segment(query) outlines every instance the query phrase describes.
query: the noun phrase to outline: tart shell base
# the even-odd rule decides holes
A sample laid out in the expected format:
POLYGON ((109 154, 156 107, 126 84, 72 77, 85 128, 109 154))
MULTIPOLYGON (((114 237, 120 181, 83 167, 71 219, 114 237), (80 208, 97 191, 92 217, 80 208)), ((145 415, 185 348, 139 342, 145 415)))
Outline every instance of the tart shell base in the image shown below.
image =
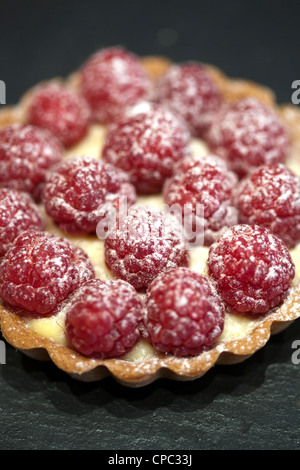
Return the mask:
POLYGON ((282 332, 297 318, 300 307, 300 287, 293 290, 284 304, 268 315, 247 335, 243 338, 235 340, 220 342, 211 349, 198 356, 189 358, 177 358, 169 355, 157 354, 146 359, 134 362, 120 359, 96 360, 85 358, 66 346, 60 345, 48 338, 41 337, 29 329, 21 318, 4 308, 0 308, 1 325, 2 333, 7 342, 30 358, 42 361, 50 360, 60 369, 64 371, 73 378, 85 382, 95 382, 111 374, 120 384, 132 387, 140 387, 151 383, 159 378, 165 378, 182 381, 189 381, 197 379, 202 376, 215 365, 227 365, 240 363, 247 359, 266 344, 271 335, 282 332))

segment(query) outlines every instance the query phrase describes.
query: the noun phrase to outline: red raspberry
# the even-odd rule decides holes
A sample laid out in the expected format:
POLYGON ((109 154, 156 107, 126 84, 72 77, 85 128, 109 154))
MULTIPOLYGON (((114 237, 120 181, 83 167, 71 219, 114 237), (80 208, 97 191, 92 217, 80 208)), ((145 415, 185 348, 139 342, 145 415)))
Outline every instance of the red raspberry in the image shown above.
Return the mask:
POLYGON ((91 263, 84 252, 69 241, 46 232, 30 231, 23 231, 16 239, 4 257, 0 267, 0 296, 5 302, 13 307, 18 307, 26 311, 19 312, 30 316, 44 316, 48 314, 62 301, 81 284, 94 277, 94 271, 91 263))
POLYGON ((230 309, 239 313, 246 313, 261 314, 278 305, 286 296, 295 273, 295 268, 287 247, 281 240, 272 234, 265 227, 245 225, 236 225, 228 230, 221 238, 210 247, 207 265, 209 275, 215 283, 220 294, 230 309))
POLYGON ((0 257, 4 256, 7 251, 17 236, 22 232, 26 230, 43 230, 46 226, 37 206, 28 194, 11 189, 5 188, 0 188, 0 257))
POLYGON ((39 200, 46 172, 50 167, 62 160, 63 148, 58 140, 49 131, 29 125, 16 124, 4 128, 0 130, 0 187, 6 187, 27 192, 37 201, 39 200))
POLYGON ((237 193, 237 206, 239 210, 239 218, 241 223, 264 226, 284 241, 290 248, 295 246, 300 240, 300 179, 295 175, 284 165, 279 163, 261 166, 251 174, 251 175, 240 183, 237 193))
POLYGON ((115 118, 121 112, 145 98, 149 90, 149 80, 141 64, 135 55, 121 47, 111 47, 100 51, 94 54, 84 65, 81 71, 81 92, 91 107, 93 114, 95 120, 104 123, 109 122, 115 118))
POLYGON ((97 225, 107 214, 111 213, 114 209, 118 209, 121 198, 126 198, 127 205, 132 205, 136 200, 136 195, 134 187, 129 183, 127 175, 111 165, 94 158, 88 157, 81 157, 77 158, 73 158, 61 163, 48 173, 42 197, 47 212, 64 232, 73 234, 76 233, 82 233, 95 232, 97 225))
POLYGON ((28 122, 33 125, 47 129, 53 133, 61 142, 65 147, 69 147, 79 142, 86 134, 88 130, 90 118, 90 110, 85 100, 75 92, 58 83, 51 83, 39 87, 34 94, 28 110, 28 122))
POLYGON ((128 353, 140 337, 140 327, 143 316, 143 303, 140 297, 131 285, 121 280, 113 280, 103 281, 99 279, 95 279, 78 289, 67 306, 66 327, 66 337, 73 348, 83 355, 99 359, 118 357, 128 353))
POLYGON ((146 322, 147 330, 151 342, 155 348, 162 352, 169 353, 179 356, 197 355, 212 345, 223 332, 225 311, 223 304, 215 290, 206 277, 187 268, 178 268, 159 275, 150 285, 146 297, 147 318, 146 322))
POLYGON ((156 98, 158 102, 166 106, 185 120, 190 127, 192 134, 197 136, 202 137, 210 122, 213 115, 219 108, 222 102, 221 96, 217 86, 209 76, 204 68, 201 64, 193 63, 185 63, 171 66, 163 77, 158 81, 156 92, 156 98))
POLYGON ((226 159, 232 169, 241 177, 246 175, 260 165, 273 163, 284 162, 286 158, 289 148, 289 137, 287 131, 272 108, 254 98, 247 98, 223 107, 215 117, 206 135, 206 140, 212 152, 226 159))
POLYGON ((178 205, 180 209, 180 216, 190 233, 186 233, 187 239, 191 240, 191 235, 201 234, 204 228, 204 240, 201 238, 205 245, 209 245, 213 242, 229 227, 236 224, 238 220, 237 211, 232 202, 232 194, 237 181, 235 174, 227 170, 226 165, 222 159, 214 156, 207 156, 205 157, 187 157, 181 160, 177 165, 174 171, 174 175, 166 181, 163 190, 164 199, 169 207, 178 205))
POLYGON ((126 171, 129 175, 131 181, 139 193, 160 193, 164 180, 172 174, 174 163, 190 153, 190 135, 185 125, 177 117, 167 110, 155 104, 144 103, 136 106, 126 117, 114 123, 108 128, 103 153, 103 159, 126 171))
POLYGON ((116 228, 111 228, 108 232, 105 242, 105 258, 107 265, 111 270, 114 276, 125 280, 131 284, 137 289, 142 289, 147 288, 151 281, 162 271, 180 266, 186 266, 188 263, 188 256, 185 242, 182 235, 182 228, 176 218, 172 215, 153 208, 142 206, 132 206, 129 210, 127 214, 124 214, 116 228))

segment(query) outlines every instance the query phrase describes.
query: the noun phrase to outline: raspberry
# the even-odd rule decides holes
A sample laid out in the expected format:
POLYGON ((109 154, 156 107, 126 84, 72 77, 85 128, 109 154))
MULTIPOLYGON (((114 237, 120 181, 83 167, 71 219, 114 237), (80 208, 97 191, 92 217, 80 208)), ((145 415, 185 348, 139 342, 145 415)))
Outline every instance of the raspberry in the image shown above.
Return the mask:
POLYGON ((6 187, 22 191, 27 192, 37 201, 39 201, 42 188, 47 170, 62 159, 63 152, 63 148, 56 137, 46 130, 29 125, 17 124, 0 129, 0 187, 6 187))
POLYGON ((136 200, 136 195, 134 187, 129 182, 127 174, 109 164, 105 163, 100 160, 89 157, 80 157, 78 158, 73 158, 61 163, 48 173, 42 197, 47 212, 64 232, 73 234, 78 233, 82 233, 95 232, 98 222, 104 218, 106 214, 118 209, 121 197, 127 198, 126 203, 131 206, 136 200))
POLYGON ((78 289, 72 297, 67 307, 66 326, 66 337, 73 348, 83 355, 99 359, 103 359, 121 356, 129 352, 140 337, 140 327, 143 316, 143 303, 140 297, 131 285, 121 280, 115 280, 103 281, 99 279, 94 279, 78 289))
POLYGON ((161 274, 150 284, 146 297, 147 318, 146 322, 147 330, 151 342, 156 349, 162 352, 171 353, 177 356, 194 356, 209 348, 217 339, 223 331, 225 314, 224 305, 215 290, 206 277, 187 268, 177 268, 161 274))
POLYGON ((162 271, 180 266, 186 266, 188 263, 188 256, 185 242, 182 233, 182 228, 176 218, 172 215, 153 208, 142 206, 132 206, 129 210, 127 214, 124 214, 116 228, 111 228, 108 232, 105 242, 105 257, 106 263, 115 277, 120 278, 130 283, 137 289, 142 289, 147 288, 151 281, 162 271))
POLYGON ((109 126, 103 151, 103 159, 126 171, 129 175, 132 183, 140 194, 155 193, 160 192, 165 179, 171 176, 174 163, 190 153, 190 135, 185 125, 177 117, 167 110, 155 104, 144 103, 137 106, 125 117, 109 126))
POLYGON ((4 256, 7 251, 17 236, 22 232, 26 230, 43 230, 46 226, 37 206, 28 194, 7 188, 0 188, 0 257, 4 256))
POLYGON ((93 267, 86 254, 80 249, 67 240, 46 232, 30 231, 23 231, 16 239, 4 257, 0 267, 0 297, 10 306, 25 309, 19 313, 30 316, 46 316, 62 301, 81 284, 95 276, 93 267))
POLYGON ((81 92, 91 107, 94 119, 99 122, 106 123, 114 120, 116 116, 127 108, 134 105, 139 101, 147 96, 150 84, 149 80, 141 64, 135 55, 121 47, 112 47, 101 50, 93 55, 83 66, 81 72, 81 82, 80 86, 81 92))
POLYGON ((156 100, 160 103, 166 106, 185 120, 189 126, 192 134, 199 137, 202 137, 208 126, 214 113, 220 108, 222 101, 220 93, 217 86, 209 76, 204 68, 201 64, 193 63, 186 63, 171 66, 163 77, 158 81, 156 92, 156 100))
POLYGON ((181 160, 177 165, 174 171, 174 175, 166 181, 163 190, 164 199, 169 207, 179 205, 180 209, 180 216, 183 220, 185 225, 192 232, 186 237, 190 239, 190 235, 199 234, 204 230, 204 244, 209 245, 213 242, 229 227, 238 222, 237 211, 232 202, 232 194, 237 181, 235 174, 227 170, 226 166, 223 160, 214 156, 208 156, 206 157, 187 157, 181 160))
POLYGON ((73 91, 58 83, 51 83, 39 87, 34 94, 28 110, 28 122, 33 125, 47 129, 53 133, 61 142, 65 147, 69 147, 79 142, 86 134, 88 130, 90 118, 90 111, 89 107, 83 98, 73 91))
POLYGON ((245 225, 241 224, 231 228, 216 242, 210 247, 207 265, 209 275, 216 284, 219 293, 230 309, 238 313, 263 314, 280 303, 286 296, 295 273, 295 268, 287 247, 281 240, 272 234, 265 227, 245 225))
POLYGON ((232 170, 236 172, 240 177, 243 177, 260 165, 274 163, 284 162, 286 158, 289 148, 289 137, 287 131, 274 111, 269 107, 255 98, 247 98, 224 107, 217 114, 211 124, 205 138, 212 152, 226 159, 232 170))
POLYGON ((241 223, 264 226, 269 229, 272 233, 280 238, 291 248, 295 246, 300 240, 300 179, 295 175, 282 163, 261 166, 239 184, 237 195, 237 206, 239 210, 239 219, 241 223))

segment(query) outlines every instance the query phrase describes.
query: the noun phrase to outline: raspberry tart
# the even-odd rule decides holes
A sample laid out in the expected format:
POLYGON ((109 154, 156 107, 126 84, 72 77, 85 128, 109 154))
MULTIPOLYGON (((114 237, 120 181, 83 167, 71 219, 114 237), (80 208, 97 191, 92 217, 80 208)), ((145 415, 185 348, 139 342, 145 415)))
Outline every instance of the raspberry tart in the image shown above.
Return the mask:
POLYGON ((35 359, 48 360, 73 377, 83 381, 96 381, 109 374, 126 386, 143 386, 162 376, 177 380, 192 380, 200 377, 217 364, 233 364, 243 361, 265 345, 271 334, 280 332, 300 316, 300 238, 299 234, 300 112, 292 105, 278 105, 273 93, 266 88, 248 81, 229 78, 214 66, 198 63, 172 64, 169 60, 158 57, 140 58, 121 47, 111 47, 98 52, 88 59, 80 69, 65 79, 52 79, 29 90, 18 105, 0 109, 0 174, 1 203, 0 220, 1 262, 0 266, 1 328, 3 336, 12 346, 35 359), (203 208, 200 227, 203 232, 202 243, 195 244, 186 238, 185 216, 195 224, 197 203, 203 208))

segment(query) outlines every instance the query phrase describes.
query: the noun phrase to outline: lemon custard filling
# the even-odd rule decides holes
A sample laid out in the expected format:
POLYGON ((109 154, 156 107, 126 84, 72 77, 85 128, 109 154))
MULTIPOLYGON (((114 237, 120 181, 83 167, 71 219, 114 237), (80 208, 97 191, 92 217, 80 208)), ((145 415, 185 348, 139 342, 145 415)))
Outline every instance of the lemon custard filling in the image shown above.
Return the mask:
MULTIPOLYGON (((50 232, 68 239, 76 245, 83 249, 90 259, 94 267, 97 278, 104 279, 110 279, 114 277, 105 264, 104 251, 104 240, 99 239, 96 235, 80 236, 72 236, 61 231, 44 211, 43 206, 41 209, 46 220, 46 231, 50 232)), ((28 328, 39 335, 50 339, 59 344, 67 346, 64 330, 65 320, 65 314, 63 310, 54 316, 46 318, 30 319, 24 320, 28 328)), ((105 127, 98 124, 91 126, 87 135, 80 143, 65 152, 65 159, 76 157, 88 156, 94 158, 101 158, 101 153, 105 136, 105 127)), ((252 319, 226 312, 224 329, 217 342, 219 343, 243 338, 260 323, 260 319, 252 319)), ((193 270, 200 274, 206 274, 206 262, 208 255, 209 248, 205 246, 195 247, 189 250, 190 261, 189 267, 193 270)), ((134 348, 122 358, 129 361, 139 361, 155 354, 154 348, 142 338, 134 347, 134 348)), ((163 207, 164 203, 163 199, 161 195, 148 196, 138 196, 136 203, 149 206, 163 207)), ((191 142, 191 150, 193 155, 201 157, 210 154, 207 146, 199 139, 193 138, 191 142)), ((300 279, 300 243, 290 251, 290 253, 296 269, 293 285, 297 285, 300 279)), ((286 163, 294 172, 295 170, 293 161, 286 163)))

